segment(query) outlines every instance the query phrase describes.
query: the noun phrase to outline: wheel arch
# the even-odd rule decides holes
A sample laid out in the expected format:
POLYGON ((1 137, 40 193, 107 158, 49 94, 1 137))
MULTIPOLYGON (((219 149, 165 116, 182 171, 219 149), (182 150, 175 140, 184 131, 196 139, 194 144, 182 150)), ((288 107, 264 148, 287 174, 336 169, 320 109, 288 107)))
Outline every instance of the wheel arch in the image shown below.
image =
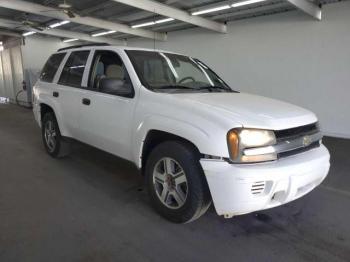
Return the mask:
POLYGON ((45 114, 49 112, 55 113, 53 114, 56 116, 55 112, 52 106, 49 105, 45 103, 41 103, 39 104, 40 106, 40 122, 42 122, 42 120, 45 114))
POLYGON ((166 131, 156 129, 152 129, 147 132, 142 147, 140 159, 141 159, 140 167, 143 175, 144 171, 144 168, 149 155, 154 148, 158 145, 166 141, 175 141, 189 145, 194 151, 197 156, 198 154, 198 160, 202 154, 201 153, 199 149, 194 143, 187 139, 183 137, 166 131))
POLYGON ((53 113, 55 117, 59 128, 62 135, 65 135, 66 133, 63 127, 62 122, 59 115, 57 113, 54 107, 54 106, 49 103, 45 102, 41 102, 40 104, 39 102, 40 110, 40 125, 42 124, 42 120, 45 114, 49 112, 51 112, 53 113))
POLYGON ((160 141, 166 141, 162 138, 166 138, 170 140, 174 140, 183 141, 190 144, 196 151, 201 153, 201 155, 225 156, 226 150, 228 155, 226 136, 227 131, 217 125, 211 124, 207 121, 199 121, 195 120, 191 122, 173 117, 158 115, 151 115, 148 117, 144 118, 142 122, 135 123, 135 131, 132 138, 132 154, 131 159, 139 169, 142 169, 143 164, 147 156, 147 152, 148 139, 154 137, 153 133, 160 134, 160 141))

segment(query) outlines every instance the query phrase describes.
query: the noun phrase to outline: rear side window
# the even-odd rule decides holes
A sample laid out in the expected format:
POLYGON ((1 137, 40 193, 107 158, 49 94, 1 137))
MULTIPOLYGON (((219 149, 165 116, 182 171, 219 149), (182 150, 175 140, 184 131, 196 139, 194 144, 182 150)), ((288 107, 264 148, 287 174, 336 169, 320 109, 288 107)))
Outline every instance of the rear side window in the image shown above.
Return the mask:
POLYGON ((64 67, 62 72, 58 83, 62 85, 66 85, 76 87, 81 87, 81 83, 88 56, 90 51, 86 50, 87 51, 76 51, 71 53, 64 67))
POLYGON ((58 54, 53 54, 48 60, 44 66, 40 75, 40 80, 43 81, 48 82, 52 82, 57 70, 63 59, 66 54, 67 53, 56 53, 58 54))

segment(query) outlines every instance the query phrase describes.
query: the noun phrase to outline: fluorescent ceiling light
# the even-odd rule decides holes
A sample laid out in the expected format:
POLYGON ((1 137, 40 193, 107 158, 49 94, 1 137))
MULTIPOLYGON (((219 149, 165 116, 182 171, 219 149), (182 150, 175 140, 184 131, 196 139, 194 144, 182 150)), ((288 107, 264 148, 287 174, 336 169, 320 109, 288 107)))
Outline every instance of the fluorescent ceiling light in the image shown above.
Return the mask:
POLYGON ((228 9, 231 7, 228 5, 222 5, 224 6, 220 6, 206 9, 193 12, 193 13, 190 14, 193 15, 199 15, 208 13, 213 12, 219 11, 222 10, 228 9))
POLYGON ((238 2, 231 5, 233 7, 238 7, 242 6, 256 3, 265 1, 267 0, 247 0, 249 1, 238 2))
POLYGON ((162 23, 173 21, 176 19, 173 18, 166 18, 162 19, 154 21, 147 22, 140 24, 130 26, 133 28, 136 28, 148 26, 162 23))
POLYGON ((58 22, 48 26, 51 28, 53 28, 61 26, 65 24, 67 24, 71 22, 66 20, 64 21, 58 22))
POLYGON ((148 22, 140 24, 130 26, 133 28, 145 27, 146 26, 153 25, 156 23, 152 21, 153 22, 148 22))
POLYGON ((32 35, 36 33, 35 31, 28 31, 30 32, 23 33, 22 36, 28 36, 32 35))
POLYGON ((65 43, 76 41, 80 39, 78 39, 67 39, 62 41, 65 43))
POLYGON ((164 19, 156 20, 155 22, 156 24, 168 22, 175 20, 174 18, 166 18, 164 19))
POLYGON ((101 36, 114 33, 117 31, 106 31, 104 32, 97 33, 90 35, 93 37, 101 36))

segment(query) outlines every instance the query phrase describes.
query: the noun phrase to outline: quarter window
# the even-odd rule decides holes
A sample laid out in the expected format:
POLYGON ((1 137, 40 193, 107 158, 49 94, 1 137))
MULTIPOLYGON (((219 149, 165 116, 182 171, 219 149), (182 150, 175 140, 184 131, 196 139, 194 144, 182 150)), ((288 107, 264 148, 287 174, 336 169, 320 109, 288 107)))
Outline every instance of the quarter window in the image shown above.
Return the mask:
POLYGON ((62 85, 66 85, 76 87, 81 87, 81 83, 85 68, 88 57, 90 50, 85 50, 87 51, 76 51, 71 53, 64 67, 62 72, 58 83, 62 85))
POLYGON ((52 82, 57 70, 63 59, 66 54, 67 53, 56 53, 58 54, 54 54, 48 59, 43 68, 40 75, 40 80, 43 81, 48 82, 52 82))

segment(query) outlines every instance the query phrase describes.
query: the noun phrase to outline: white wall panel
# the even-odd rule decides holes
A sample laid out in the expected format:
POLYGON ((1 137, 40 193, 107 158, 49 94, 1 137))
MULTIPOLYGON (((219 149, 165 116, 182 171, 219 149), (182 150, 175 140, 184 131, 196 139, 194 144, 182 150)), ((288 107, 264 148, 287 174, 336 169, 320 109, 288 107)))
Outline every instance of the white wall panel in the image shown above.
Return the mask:
MULTIPOLYGON (((25 40, 25 45, 22 46, 23 63, 25 70, 29 70, 38 74, 41 70, 50 55, 57 51, 60 48, 65 47, 71 45, 62 42, 62 41, 55 37, 44 37, 36 35, 32 37, 27 37, 25 40)), ((80 44, 74 42, 71 44, 80 44)))
POLYGON ((3 76, 2 61, 2 57, 0 52, 0 97, 4 97, 6 96, 5 93, 5 89, 3 76))
POLYGON ((37 35, 25 38, 25 45, 21 45, 22 51, 23 63, 25 78, 27 84, 28 90, 28 97, 31 97, 31 91, 32 87, 35 83, 39 76, 42 68, 50 55, 54 53, 60 48, 81 43, 81 42, 64 43, 59 39, 55 37, 48 37, 37 35))
MULTIPOLYGON (((21 49, 20 44, 22 43, 17 39, 11 39, 5 42, 5 48, 0 54, 1 58, 0 69, 0 96, 7 98, 9 98, 11 102, 16 102, 16 95, 22 88, 22 82, 24 78, 23 71, 23 67, 21 49)), ((19 93, 18 99, 21 104, 28 105, 29 100, 26 92, 19 93)))
MULTIPOLYGON (((168 32, 168 42, 156 42, 156 48, 184 53, 200 58, 209 65, 235 89, 245 92, 254 93, 291 102, 314 111, 319 117, 324 132, 330 135, 350 138, 350 0, 323 6, 323 20, 319 22, 311 19, 299 11, 296 11, 228 23, 228 34, 215 34, 198 28, 175 32, 168 32)), ((130 39, 127 44, 135 46, 153 48, 153 41, 138 39, 130 39)))
MULTIPOLYGON (((22 90, 22 83, 24 79, 23 70, 22 59, 21 48, 20 46, 16 46, 11 48, 10 47, 10 52, 12 68, 13 91, 15 97, 20 90, 22 90)), ((21 102, 27 103, 28 102, 27 93, 25 92, 21 92, 18 96, 18 101, 21 102)))
POLYGON ((4 93, 6 98, 14 99, 13 81, 12 74, 11 58, 10 51, 9 49, 4 49, 1 54, 2 54, 2 65, 3 69, 4 85, 4 93))

